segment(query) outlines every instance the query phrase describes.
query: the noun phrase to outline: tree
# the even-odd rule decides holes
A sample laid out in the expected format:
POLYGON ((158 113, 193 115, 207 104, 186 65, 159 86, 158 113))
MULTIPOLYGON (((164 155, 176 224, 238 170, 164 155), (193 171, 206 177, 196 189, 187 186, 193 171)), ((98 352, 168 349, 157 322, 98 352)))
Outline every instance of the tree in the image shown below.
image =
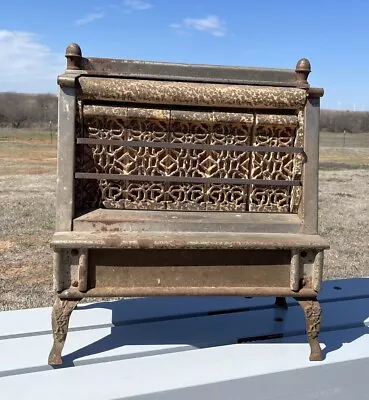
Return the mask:
POLYGON ((57 96, 50 94, 24 94, 9 92, 0 93, 0 125, 16 128, 35 126, 49 126, 50 121, 55 124, 57 120, 57 96))

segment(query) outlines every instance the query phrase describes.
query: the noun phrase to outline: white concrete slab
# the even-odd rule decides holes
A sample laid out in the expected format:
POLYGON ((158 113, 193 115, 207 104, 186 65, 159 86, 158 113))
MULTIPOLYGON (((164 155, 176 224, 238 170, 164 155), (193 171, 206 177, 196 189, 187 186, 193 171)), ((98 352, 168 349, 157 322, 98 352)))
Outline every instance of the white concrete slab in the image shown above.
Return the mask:
POLYGON ((46 364, 52 341, 50 330, 50 308, 0 313, 0 399, 63 399, 67 396, 77 396, 79 400, 108 399, 205 399, 296 399, 332 399, 367 398, 363 372, 369 365, 369 279, 361 279, 326 282, 320 297, 323 309, 323 321, 320 339, 326 358, 321 362, 308 361, 309 347, 306 341, 304 316, 299 306, 293 304, 287 311, 273 307, 273 298, 152 298, 84 305, 73 314, 73 323, 66 342, 63 367, 54 369, 46 364))
MULTIPOLYGON (((122 399, 136 396, 152 394, 216 384, 253 377, 264 376, 263 385, 267 386, 270 374, 295 371, 300 369, 319 368, 326 365, 369 358, 369 336, 363 332, 357 332, 358 339, 344 345, 341 349, 321 363, 309 362, 306 356, 308 345, 304 343, 286 345, 282 344, 262 343, 242 345, 241 344, 217 347, 185 352, 159 355, 148 357, 86 365, 82 366, 17 375, 0 378, 0 392, 8 399, 63 399, 72 394, 80 399, 122 399)), ((328 341, 337 334, 331 331, 322 334, 322 343, 328 341)), ((304 385, 310 385, 313 389, 314 381, 306 381, 304 385)), ((337 375, 337 385, 341 376, 337 375)))
MULTIPOLYGON (((301 307, 292 307, 288 310, 284 311, 272 308, 227 314, 152 322, 109 328, 73 331, 69 333, 63 353, 65 365, 80 365, 124 359, 153 356, 154 355, 231 344, 241 341, 249 341, 257 338, 276 335, 283 335, 285 342, 289 337, 299 335, 293 339, 306 344, 305 327, 305 319, 301 307), (275 318, 284 319, 276 322, 275 318)), ((43 370, 53 368, 47 365, 47 356, 52 344, 52 338, 51 334, 9 339, 0 341, 0 352, 3 366, 0 371, 0 376, 43 370), (21 354, 16 358, 14 354, 21 354)), ((347 328, 363 327, 369 320, 369 298, 355 300, 339 301, 322 304, 324 318, 322 325, 322 331, 327 331, 343 329, 347 332, 356 332, 347 328)), ((329 346, 334 349, 340 344, 336 344, 329 346)), ((356 340, 354 335, 350 341, 356 340)), ((305 357, 309 356, 307 351, 305 357)))

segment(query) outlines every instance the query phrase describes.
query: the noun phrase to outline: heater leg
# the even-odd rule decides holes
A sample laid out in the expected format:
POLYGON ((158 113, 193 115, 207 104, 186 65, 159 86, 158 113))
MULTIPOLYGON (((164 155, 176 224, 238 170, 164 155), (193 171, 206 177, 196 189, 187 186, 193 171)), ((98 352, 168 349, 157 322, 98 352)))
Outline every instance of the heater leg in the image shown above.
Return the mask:
POLYGON ((288 309, 288 305, 286 301, 286 298, 284 297, 276 297, 275 304, 275 305, 284 309, 288 309))
POLYGON ((72 312, 80 300, 62 300, 57 296, 52 310, 52 326, 54 342, 53 341, 53 346, 50 352, 48 362, 49 365, 58 365, 62 364, 62 359, 61 355, 66 339, 68 330, 69 322, 70 317, 72 312))
POLYGON ((311 350, 310 357, 309 356, 310 361, 319 361, 323 360, 323 357, 318 338, 320 330, 321 320, 322 311, 319 303, 317 299, 306 299, 296 298, 296 299, 304 311, 306 319, 306 329, 308 342, 310 346, 311 350))

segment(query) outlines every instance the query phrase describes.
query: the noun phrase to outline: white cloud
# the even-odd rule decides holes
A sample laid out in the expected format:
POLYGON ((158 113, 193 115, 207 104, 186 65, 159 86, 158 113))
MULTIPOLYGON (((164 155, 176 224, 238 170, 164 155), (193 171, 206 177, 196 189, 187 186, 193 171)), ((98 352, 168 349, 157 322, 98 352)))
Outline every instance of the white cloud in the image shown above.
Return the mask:
POLYGON ((56 81, 57 75, 64 71, 65 67, 65 59, 64 54, 52 52, 50 48, 41 42, 39 37, 31 32, 19 31, 0 30, 0 91, 12 91, 34 93, 51 92, 55 93, 57 90, 57 85, 56 81))
POLYGON ((187 18, 183 19, 181 23, 174 23, 169 26, 176 29, 184 28, 207 32, 214 36, 220 37, 225 36, 226 32, 226 23, 217 16, 213 15, 209 15, 208 17, 196 19, 192 18, 187 18))
POLYGON ((126 7, 132 10, 146 10, 152 7, 152 4, 146 1, 140 0, 125 0, 123 3, 126 7))
POLYGON ((98 7, 94 7, 94 11, 88 14, 84 17, 75 21, 74 20, 74 25, 79 26, 85 25, 91 23, 95 21, 103 18, 112 10, 121 10, 125 13, 130 13, 135 11, 139 11, 146 10, 152 7, 152 4, 146 1, 140 0, 124 0, 123 2, 121 1, 119 5, 117 4, 109 4, 102 6, 98 7))
POLYGON ((100 12, 94 12, 96 13, 91 13, 87 14, 84 18, 79 19, 74 22, 75 25, 80 26, 85 25, 89 23, 93 22, 104 17, 105 15, 104 13, 100 12))

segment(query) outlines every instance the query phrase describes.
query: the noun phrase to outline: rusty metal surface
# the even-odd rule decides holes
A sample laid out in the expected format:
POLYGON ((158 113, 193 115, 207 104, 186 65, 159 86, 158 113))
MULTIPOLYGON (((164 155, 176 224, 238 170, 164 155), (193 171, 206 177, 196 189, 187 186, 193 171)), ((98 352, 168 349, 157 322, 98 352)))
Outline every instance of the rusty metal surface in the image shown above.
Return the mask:
POLYGON ((222 250, 214 248, 206 250, 157 250, 149 249, 145 251, 139 250, 90 250, 90 268, 92 275, 92 287, 118 287, 122 289, 139 287, 144 288, 167 288, 173 290, 177 287, 182 288, 188 287, 193 289, 197 287, 238 287, 243 283, 249 287, 288 287, 289 277, 290 251, 286 250, 275 251, 271 250, 222 250))
POLYGON ((80 250, 76 252, 74 249, 61 250, 59 249, 54 249, 53 271, 54 279, 54 290, 59 291, 67 287, 72 286, 78 286, 79 272, 79 254, 84 252, 86 250, 80 250))
POLYGON ((71 88, 61 88, 59 92, 58 111, 59 117, 58 132, 58 151, 57 174, 56 203, 56 230, 71 230, 72 222, 74 215, 74 198, 73 193, 75 157, 74 158, 75 140, 75 130, 76 106, 75 90, 71 88))
POLYGON ((292 154, 303 153, 304 151, 302 147, 286 147, 264 146, 254 146, 232 145, 215 145, 207 144, 185 143, 180 143, 141 141, 136 141, 113 139, 77 138, 77 144, 83 144, 99 146, 109 146, 110 150, 113 147, 119 147, 123 146, 135 148, 136 147, 170 149, 192 149, 199 150, 222 151, 248 152, 252 151, 256 151, 259 153, 279 153, 292 154))
POLYGON ((292 250, 291 252, 290 271, 290 280, 289 278, 290 289, 294 291, 298 290, 300 285, 300 276, 301 272, 300 257, 300 252, 296 250, 292 250))
POLYGON ((151 79, 159 77, 164 80, 210 82, 215 83, 220 82, 238 84, 270 85, 281 86, 290 86, 307 87, 306 78, 304 83, 299 77, 295 70, 289 69, 241 67, 241 66, 191 64, 133 60, 125 60, 88 57, 81 60, 80 69, 87 74, 99 76, 119 76, 132 78, 151 79))
POLYGON ((320 110, 320 98, 309 98, 306 105, 305 113, 304 132, 305 130, 304 141, 304 146, 308 159, 303 165, 303 173, 304 189, 302 195, 302 201, 300 214, 304 220, 304 233, 315 234, 318 232, 318 203, 319 181, 319 132, 320 110))
POLYGON ((324 89, 322 88, 309 88, 308 91, 309 97, 315 98, 319 98, 324 96, 324 89))
POLYGON ((75 172, 75 179, 94 179, 101 180, 124 181, 136 181, 141 182, 143 181, 150 182, 197 183, 219 184, 242 185, 246 185, 248 184, 266 186, 278 186, 282 187, 301 186, 302 182, 299 180, 274 180, 233 178, 199 177, 195 176, 191 177, 185 176, 166 176, 168 175, 161 176, 137 174, 127 175, 115 173, 93 173, 75 172))
POLYGON ((110 287, 96 288, 91 289, 86 292, 81 292, 73 288, 65 290, 57 295, 61 299, 80 299, 86 297, 139 297, 162 296, 277 296, 301 298, 308 298, 313 299, 317 297, 317 292, 311 289, 300 289, 298 292, 292 291, 288 288, 265 287, 261 288, 256 288, 240 286, 241 287, 197 287, 193 288, 189 287, 162 288, 152 287, 143 288, 139 287, 131 288, 110 287))
POLYGON ((323 279, 323 275, 324 255, 324 251, 320 251, 316 253, 313 266, 312 273, 312 287, 315 291, 319 291, 321 288, 323 279))
POLYGON ((307 79, 311 71, 311 65, 309 60, 305 58, 302 58, 297 62, 295 71, 297 76, 297 80, 300 82, 305 83, 307 83, 307 79))
POLYGON ((306 318, 306 329, 308 341, 311 349, 311 352, 309 357, 310 361, 319 361, 323 360, 323 356, 319 342, 318 338, 320 330, 322 314, 322 311, 318 301, 315 299, 297 299, 305 314, 306 318))
POLYGON ((305 105, 307 97, 306 90, 295 88, 265 87, 217 84, 206 84, 190 82, 176 82, 124 79, 87 77, 83 76, 79 78, 79 96, 85 100, 112 101, 147 104, 164 105, 174 104, 178 106, 219 107, 270 109, 302 109, 305 105))
POLYGON ((89 253, 87 249, 81 249, 79 252, 79 258, 78 279, 78 289, 83 292, 87 290, 88 284, 88 271, 89 257, 89 253))
POLYGON ((68 330, 69 320, 72 312, 76 306, 79 300, 63 300, 58 297, 56 297, 54 305, 52 311, 52 320, 53 340, 53 344, 52 348, 50 352, 48 361, 49 365, 58 365, 62 364, 62 360, 61 355, 66 339, 68 330))
POLYGON ((107 248, 148 249, 152 248, 171 249, 237 249, 321 249, 321 250, 329 248, 327 241, 319 235, 293 234, 287 233, 257 233, 209 232, 205 235, 200 232, 89 232, 74 232, 56 232, 51 241, 51 245, 55 248, 107 248))
POLYGON ((189 287, 193 288, 210 287, 215 288, 219 287, 238 288, 242 282, 249 287, 286 287, 289 283, 289 265, 263 265, 231 266, 227 265, 221 266, 204 266, 200 265, 192 266, 177 266, 133 267, 107 266, 103 264, 96 267, 96 287, 105 287, 132 288, 140 287, 145 288, 179 288, 189 287))
POLYGON ((62 277, 62 266, 64 265, 64 261, 62 259, 62 252, 60 251, 54 251, 53 254, 53 290, 57 292, 61 291, 65 285, 65 284, 62 277))
POLYGON ((215 248, 207 249, 144 249, 89 249, 76 249, 59 249, 65 260, 69 259, 69 263, 64 261, 61 265, 61 271, 68 270, 75 262, 72 257, 79 259, 79 270, 77 279, 70 276, 62 281, 58 289, 59 292, 70 287, 78 287, 80 292, 100 286, 107 287, 118 286, 122 288, 137 287, 184 287, 209 286, 216 287, 225 285, 238 287, 243 281, 246 287, 290 287, 291 291, 299 291, 300 287, 314 289, 312 282, 314 272, 311 264, 317 256, 316 250, 312 250, 260 249, 219 249, 215 248), (290 286, 293 278, 293 287, 290 286), (89 260, 87 269, 87 259, 89 260))
POLYGON ((269 233, 299 233, 302 229, 302 222, 296 214, 264 213, 220 213, 216 212, 164 211, 101 209, 97 209, 90 212, 86 212, 74 219, 73 226, 73 231, 90 231, 113 232, 136 231, 141 232, 145 231, 156 232, 242 232, 269 233))
MULTIPOLYGON (((169 109, 125 107, 126 106, 94 105, 88 104, 83 107, 83 117, 100 117, 107 118, 111 117, 122 118, 141 118, 158 120, 183 121, 189 121, 205 123, 219 123, 223 122, 232 123, 240 123, 252 126, 253 124, 260 125, 278 125, 292 127, 297 126, 299 122, 297 115, 281 114, 268 114, 258 113, 258 114, 238 112, 204 111, 196 111, 169 109)), ((108 138, 116 139, 113 130, 111 137, 108 130, 106 133, 108 138)))
POLYGON ((189 251, 185 249, 146 249, 144 252, 139 249, 113 249, 106 251, 102 249, 90 250, 90 260, 89 267, 101 266, 136 267, 151 267, 153 272, 155 267, 188 267, 193 266, 206 267, 210 267, 239 266, 255 266, 260 265, 265 266, 284 265, 289 267, 291 255, 290 250, 284 250, 228 249, 215 249, 196 249, 189 251))
POLYGON ((79 45, 75 43, 71 43, 67 48, 66 51, 65 56, 67 60, 67 71, 69 70, 74 71, 79 70, 81 69, 82 61, 82 51, 79 45))

